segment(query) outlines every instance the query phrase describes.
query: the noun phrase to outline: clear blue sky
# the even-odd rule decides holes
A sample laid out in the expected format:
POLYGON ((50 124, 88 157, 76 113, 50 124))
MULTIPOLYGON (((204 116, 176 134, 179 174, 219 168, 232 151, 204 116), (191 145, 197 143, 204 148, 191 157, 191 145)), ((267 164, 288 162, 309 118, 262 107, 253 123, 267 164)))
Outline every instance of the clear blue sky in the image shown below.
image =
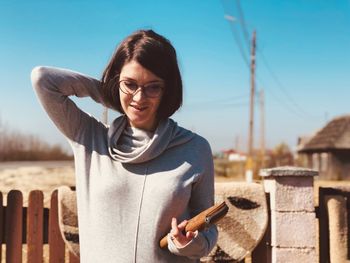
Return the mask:
MULTIPOLYGON (((256 89, 265 91, 265 123, 266 145, 271 148, 283 141, 294 147, 298 136, 312 134, 329 120, 337 116, 350 113, 350 0, 335 0, 255 1, 241 0, 239 10, 237 0, 209 1, 198 0, 158 1, 91 1, 76 0, 58 1, 0 1, 0 114, 2 122, 17 130, 38 135, 49 142, 68 145, 50 121, 40 106, 32 89, 29 77, 31 69, 37 65, 49 65, 73 69, 100 78, 102 71, 120 40, 137 29, 151 28, 169 38, 177 50, 185 88, 184 106, 173 117, 179 124, 195 131, 208 139, 214 151, 234 147, 237 137, 240 150, 246 150, 249 113, 249 98, 250 80, 249 69, 242 56, 238 41, 246 57, 250 58, 243 24, 250 39, 253 29, 257 31, 257 72, 256 89), (225 14, 236 18, 230 22, 224 18, 225 14)), ((99 118, 103 109, 87 99, 76 101, 85 110, 99 118)), ((259 103, 256 99, 255 124, 255 146, 259 147, 260 118, 259 103)))

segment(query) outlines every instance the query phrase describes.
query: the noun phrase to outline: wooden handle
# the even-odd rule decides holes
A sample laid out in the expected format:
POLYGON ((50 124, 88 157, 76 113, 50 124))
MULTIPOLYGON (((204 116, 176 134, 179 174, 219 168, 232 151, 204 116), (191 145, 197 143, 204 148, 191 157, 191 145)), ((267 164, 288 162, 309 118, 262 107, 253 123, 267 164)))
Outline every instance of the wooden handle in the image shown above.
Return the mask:
MULTIPOLYGON (((203 211, 194 217, 189 220, 185 228, 185 232, 192 231, 192 232, 197 231, 201 231, 205 228, 206 224, 205 220, 208 215, 210 215, 216 211, 222 209, 223 206, 227 206, 224 202, 218 205, 215 205, 203 211)), ((160 247, 165 249, 168 245, 167 239, 167 235, 160 240, 160 247)), ((227 211, 223 214, 224 216, 227 212, 227 211)), ((223 216, 218 219, 218 220, 222 218, 223 216)), ((216 222, 211 222, 214 223, 216 222)))
POLYGON ((163 237, 160 241, 160 247, 163 249, 167 247, 168 246, 167 235, 163 237))

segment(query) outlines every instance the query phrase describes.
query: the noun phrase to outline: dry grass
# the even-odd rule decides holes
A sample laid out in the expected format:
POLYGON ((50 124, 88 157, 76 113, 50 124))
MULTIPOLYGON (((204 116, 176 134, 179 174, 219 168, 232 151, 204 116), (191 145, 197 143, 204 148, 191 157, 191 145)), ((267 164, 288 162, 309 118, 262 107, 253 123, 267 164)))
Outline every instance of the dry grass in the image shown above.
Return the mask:
POLYGON ((75 185, 74 168, 72 162, 59 162, 60 166, 55 167, 55 164, 44 166, 40 166, 44 162, 39 162, 38 164, 34 163, 30 166, 18 167, 9 167, 4 169, 0 169, 0 190, 4 196, 4 202, 6 205, 6 196, 10 190, 14 189, 19 190, 23 193, 24 206, 27 206, 27 203, 29 192, 33 190, 41 190, 44 194, 44 206, 49 208, 50 199, 52 191, 59 186, 64 185, 70 186, 75 185))

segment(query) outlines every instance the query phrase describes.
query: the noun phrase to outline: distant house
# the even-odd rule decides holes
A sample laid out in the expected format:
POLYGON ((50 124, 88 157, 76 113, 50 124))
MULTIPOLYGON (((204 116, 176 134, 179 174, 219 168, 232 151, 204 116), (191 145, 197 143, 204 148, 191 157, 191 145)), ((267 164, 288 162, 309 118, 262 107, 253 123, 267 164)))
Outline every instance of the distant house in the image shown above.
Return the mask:
POLYGON ((320 130, 303 145, 299 145, 298 154, 306 155, 307 165, 310 168, 317 169, 319 172, 320 179, 328 179, 335 180, 350 179, 350 115, 338 117, 329 122, 325 127, 320 130))
POLYGON ((228 160, 230 161, 237 162, 245 162, 247 158, 245 154, 241 153, 238 152, 233 149, 231 149, 223 151, 223 157, 228 160))

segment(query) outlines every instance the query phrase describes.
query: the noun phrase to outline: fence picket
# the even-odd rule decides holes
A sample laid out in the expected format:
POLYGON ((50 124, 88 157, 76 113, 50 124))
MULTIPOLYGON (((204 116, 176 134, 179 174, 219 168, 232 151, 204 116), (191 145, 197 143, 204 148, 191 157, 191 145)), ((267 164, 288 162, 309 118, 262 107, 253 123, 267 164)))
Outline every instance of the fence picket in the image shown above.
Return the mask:
POLYGON ((23 212, 23 196, 21 192, 17 190, 11 190, 8 195, 7 199, 6 220, 5 224, 7 225, 5 229, 6 233, 6 262, 11 263, 22 263, 22 234, 23 212))
POLYGON ((49 219, 49 263, 64 263, 65 261, 65 245, 63 240, 59 229, 58 216, 58 191, 56 190, 52 192, 51 199, 49 219))
MULTIPOLYGON (((48 232, 49 254, 49 263, 79 263, 80 259, 71 253, 65 253, 65 245, 59 229, 58 216, 58 194, 57 190, 53 191, 51 198, 51 202, 50 209, 44 208, 43 204, 44 196, 42 191, 36 190, 30 192, 28 202, 28 208, 23 208, 23 196, 21 192, 17 190, 11 190, 8 195, 7 200, 7 207, 3 205, 3 196, 0 191, 0 262, 2 262, 2 254, 1 250, 2 244, 6 244, 6 262, 13 263, 22 263, 22 244, 28 243, 28 254, 27 258, 29 263, 43 262, 43 244, 47 242, 47 234, 48 232), (49 222, 47 223, 47 216, 49 222)), ((251 261, 248 261, 254 263, 271 262, 271 234, 270 225, 271 219, 269 216, 269 225, 264 237, 256 249, 252 253, 251 261)), ((269 200, 269 194, 266 194, 267 200, 269 200)), ((248 262, 246 259, 240 262, 248 262)), ((323 196, 321 192, 320 190, 320 196, 323 196)), ((269 205, 267 210, 270 211, 269 205)))
POLYGON ((69 253, 69 263, 79 263, 80 261, 80 259, 73 254, 71 253, 69 253))
MULTIPOLYGON (((267 228, 264 235, 262 239, 257 246, 252 252, 252 263, 267 263, 272 262, 271 247, 271 215, 272 214, 268 213, 268 223, 267 228)), ((266 192, 266 196, 268 211, 270 211, 270 194, 266 192)))
POLYGON ((27 245, 28 249, 27 256, 27 262, 31 263, 43 262, 43 209, 44 211, 43 203, 44 197, 43 192, 38 190, 30 191, 28 203, 27 218, 27 245))
POLYGON ((3 239, 4 234, 3 232, 4 226, 3 228, 4 220, 4 215, 3 200, 3 196, 1 192, 0 193, 0 263, 2 259, 2 245, 4 240, 3 239))

